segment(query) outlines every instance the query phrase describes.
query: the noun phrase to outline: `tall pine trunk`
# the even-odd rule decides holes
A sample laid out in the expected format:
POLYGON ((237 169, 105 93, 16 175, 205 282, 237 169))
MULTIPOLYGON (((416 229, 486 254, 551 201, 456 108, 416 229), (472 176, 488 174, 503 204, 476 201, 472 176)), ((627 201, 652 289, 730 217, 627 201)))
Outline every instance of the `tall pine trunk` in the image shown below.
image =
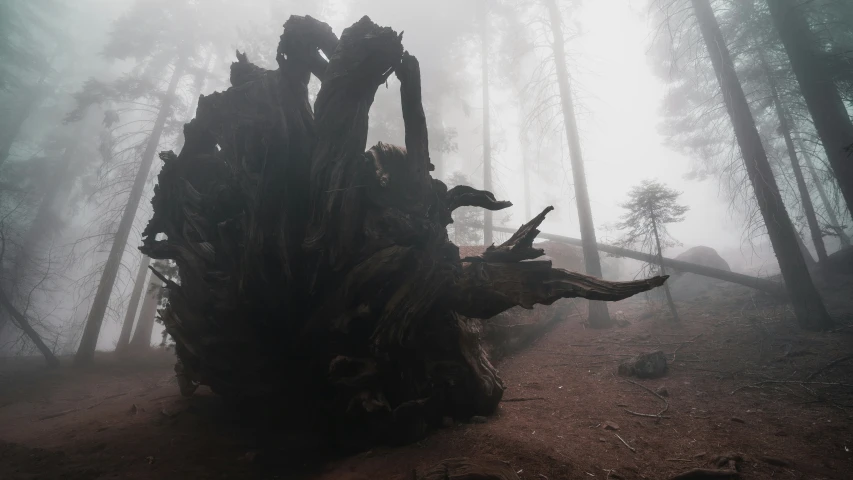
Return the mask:
POLYGON ((122 327, 116 346, 117 351, 125 349, 128 345, 139 305, 139 301, 141 297, 146 281, 150 259, 147 255, 143 255, 140 261, 140 263, 134 283, 134 288, 132 292, 122 327))
POLYGON ((186 58, 181 56, 175 64, 175 68, 143 155, 141 164, 136 176, 124 211, 95 295, 75 359, 75 364, 84 365, 92 363, 102 323, 119 268, 121 260, 145 186, 149 171, 152 165, 166 121, 171 111, 170 103, 183 72, 186 58))
MULTIPOLYGON (((602 279, 602 272, 588 192, 582 155, 568 72, 565 62, 564 44, 560 13, 555 0, 545 0, 550 14, 550 25, 554 40, 554 56, 564 123, 570 155, 577 208, 586 270, 586 274, 602 279)), ((589 301, 589 325, 596 328, 605 328, 613 325, 605 302, 589 301)))
MULTIPOLYGON (((138 306, 146 281, 150 259, 147 255, 143 255, 138 269, 125 318, 123 322, 118 341, 117 340, 116 350, 120 350, 124 349, 129 345, 130 337, 136 317, 138 306)), ((204 60, 204 68, 197 71, 193 79, 193 99, 188 111, 188 121, 194 118, 199 98, 206 82, 213 56, 210 52, 204 60)), ((182 131, 178 140, 179 148, 183 146, 185 139, 182 131)))
POLYGON ((130 343, 130 348, 134 350, 143 350, 148 349, 151 345, 151 338, 157 310, 158 302, 158 296, 160 288, 159 280, 152 276, 152 282, 148 283, 145 289, 145 295, 133 337, 130 343))
MULTIPOLYGON (((483 0, 482 27, 482 74, 483 90, 482 89, 483 116, 483 189, 492 192, 491 147, 489 104, 489 66, 488 62, 489 46, 489 19, 487 2, 483 0)), ((493 213, 489 210, 485 210, 484 215, 484 245, 488 247, 493 244, 493 213)))
POLYGON ((821 177, 819 176, 812 160, 811 154, 807 150, 804 145, 801 138, 797 136, 797 143, 804 159, 807 167, 817 190, 830 224, 830 228, 834 230, 838 236, 842 247, 849 247, 851 243, 850 239, 843 230, 842 225, 837 216, 832 201, 831 203, 823 185, 821 177))
MULTIPOLYGON (((662 276, 666 275, 660 240, 656 220, 653 213, 652 215, 653 229, 656 245, 659 270, 659 275, 662 276)), ((672 315, 674 322, 681 322, 676 308, 667 282, 665 282, 664 285, 665 296, 672 315)))
POLYGON ((793 139, 787 112, 783 105, 779 96, 777 85, 763 53, 759 51, 759 58, 763 72, 766 77, 779 124, 785 142, 786 148, 798 189, 803 210, 819 262, 826 262, 827 254, 822 234, 807 185, 800 164, 793 139))
POLYGON ((845 149, 853 144, 853 124, 843 101, 828 69, 827 60, 817 37, 811 30, 806 17, 801 10, 802 6, 791 0, 767 0, 768 6, 785 49, 818 134, 825 149, 829 163, 837 179, 848 209, 853 213, 853 157, 845 149))
POLYGON ((691 0, 706 46, 710 56, 737 139, 749 178, 775 253, 778 260, 789 296, 798 322, 803 329, 817 330, 829 328, 833 323, 813 282, 797 242, 797 235, 786 210, 754 121, 723 36, 708 0, 691 0))

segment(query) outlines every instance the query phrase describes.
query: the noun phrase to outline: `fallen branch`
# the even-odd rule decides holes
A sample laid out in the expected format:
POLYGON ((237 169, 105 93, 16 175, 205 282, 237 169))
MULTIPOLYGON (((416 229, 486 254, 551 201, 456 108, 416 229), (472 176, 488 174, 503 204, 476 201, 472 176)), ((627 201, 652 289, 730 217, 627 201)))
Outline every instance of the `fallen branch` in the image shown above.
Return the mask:
POLYGON ((806 379, 807 381, 812 379, 818 375, 831 368, 839 364, 848 360, 853 359, 853 354, 836 359, 830 362, 810 375, 806 379))
POLYGON ((808 385, 842 386, 841 387, 853 388, 853 384, 830 382, 794 381, 796 380, 764 380, 766 381, 761 381, 754 384, 743 385, 737 388, 730 393, 731 395, 745 388, 760 388, 766 384, 797 384, 801 386, 808 385))
POLYGON ((98 402, 87 407, 79 407, 62 411, 60 412, 43 416, 38 419, 40 421, 56 418, 72 413, 84 410, 90 410, 102 404, 107 400, 125 395, 128 393, 124 392, 122 393, 116 394, 105 397, 98 402))
POLYGON ((654 391, 645 386, 630 380, 624 380, 624 381, 632 384, 644 389, 658 398, 664 402, 665 406, 661 411, 656 414, 647 414, 624 409, 628 413, 637 416, 656 418, 671 418, 662 414, 667 411, 669 407, 669 403, 665 398, 654 391))
POLYGON ((633 452, 636 453, 636 449, 628 444, 622 437, 615 433, 613 434, 628 448, 633 452))
POLYGON ((699 333, 699 334, 695 336, 689 340, 682 343, 676 349, 673 353, 672 356, 672 362, 674 362, 676 357, 676 355, 680 349, 684 347, 686 344, 694 342, 697 339, 703 335, 703 333, 699 333))

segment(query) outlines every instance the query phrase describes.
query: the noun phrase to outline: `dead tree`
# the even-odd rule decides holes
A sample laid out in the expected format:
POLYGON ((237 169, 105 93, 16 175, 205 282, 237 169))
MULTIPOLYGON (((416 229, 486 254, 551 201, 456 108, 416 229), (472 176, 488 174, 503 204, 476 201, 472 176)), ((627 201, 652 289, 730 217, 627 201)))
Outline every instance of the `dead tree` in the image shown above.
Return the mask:
POLYGON ((412 441, 445 416, 460 418, 493 413, 505 388, 479 342, 480 322, 514 306, 552 303, 561 298, 582 297, 594 300, 618 300, 663 284, 664 276, 636 282, 611 282, 551 267, 550 262, 521 262, 544 254, 531 245, 550 206, 503 243, 464 263, 445 230, 456 207, 475 206, 495 210, 510 206, 488 192, 461 186, 448 190, 444 183, 432 178, 418 61, 403 50, 401 35, 365 17, 345 30, 339 41, 329 26, 310 17, 293 16, 287 21, 279 46, 277 71, 261 70, 240 53, 231 70, 231 89, 200 98, 196 118, 184 127, 186 142, 179 156, 167 151, 153 199, 154 215, 143 234, 143 252, 155 259, 171 259, 177 262, 180 285, 158 274, 169 290, 169 303, 161 313, 166 330, 176 342, 178 380, 185 394, 204 383, 222 395, 246 399, 275 395, 276 410, 302 415, 312 411, 327 422, 328 435, 339 444, 361 446, 377 441, 412 441), (378 144, 365 152, 369 112, 376 90, 393 73, 399 78, 406 148, 378 144), (307 86, 311 73, 323 82, 312 112, 307 86))

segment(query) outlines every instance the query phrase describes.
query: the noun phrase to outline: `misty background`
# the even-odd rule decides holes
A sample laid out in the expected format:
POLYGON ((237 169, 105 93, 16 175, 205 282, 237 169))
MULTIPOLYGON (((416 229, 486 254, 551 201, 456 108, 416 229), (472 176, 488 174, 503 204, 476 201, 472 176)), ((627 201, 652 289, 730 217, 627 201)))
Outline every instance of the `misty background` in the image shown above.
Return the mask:
MULTIPOLYGON (((155 151, 180 150, 182 125, 193 117, 198 96, 228 88, 229 67, 237 49, 259 66, 273 69, 281 26, 290 14, 311 15, 329 23, 337 34, 364 15, 404 33, 403 45, 420 60, 435 178, 483 188, 483 21, 486 17, 492 190, 497 198, 514 202, 514 207, 494 214, 495 224, 515 228, 550 204, 557 208, 540 227, 543 232, 580 237, 568 147, 560 115, 547 15, 539 1, 491 2, 485 18, 480 1, 362 0, 295 1, 265 0, 7 0, 0 4, 0 72, 2 217, 4 289, 56 354, 75 352, 137 172, 156 131, 155 151), (171 104, 158 127, 161 101, 168 97, 171 104)), ((695 121, 692 132, 678 120, 707 107, 698 117, 726 116, 718 92, 703 100, 701 86, 714 77, 705 52, 687 39, 690 34, 665 28, 659 3, 642 0, 559 1, 593 217, 599 243, 617 243, 627 192, 644 180, 656 180, 681 192, 679 202, 690 209, 682 222, 669 224, 669 234, 680 243, 663 252, 671 258, 693 246, 711 246, 737 271, 766 277, 779 270, 742 169, 730 167, 741 161, 730 125, 714 129, 695 121), (689 84, 699 91, 685 100, 689 84)), ((116 345, 143 259, 137 247, 151 212, 150 202, 161 161, 155 158, 128 236, 96 346, 107 351, 116 345)), ((392 76, 372 105, 369 145, 379 141, 404 145, 398 81, 392 76)), ((6 317, 0 324, 0 355, 32 353, 36 348, 6 317)), ((788 210, 808 249, 814 251, 792 182, 779 181, 788 210)), ((827 189, 832 204, 817 203, 821 216, 829 207, 849 226, 849 216, 833 182, 813 178, 827 189)), ((612 279, 635 278, 643 264, 620 258, 612 279)), ((779 132, 758 125, 767 145, 779 147, 779 132)), ((784 154, 768 147, 772 163, 783 172, 784 154)), ((133 312, 145 310, 149 293, 144 291, 133 312)), ((819 150, 813 156, 821 172, 829 171, 819 150)), ((825 237, 830 254, 840 247, 836 237, 825 237)), ((746 89, 751 101, 763 102, 759 89, 746 89)), ((159 343, 162 326, 155 324, 149 341, 159 343)), ((482 244, 481 231, 463 243, 482 244)), ((507 236, 496 232, 496 243, 507 236)))

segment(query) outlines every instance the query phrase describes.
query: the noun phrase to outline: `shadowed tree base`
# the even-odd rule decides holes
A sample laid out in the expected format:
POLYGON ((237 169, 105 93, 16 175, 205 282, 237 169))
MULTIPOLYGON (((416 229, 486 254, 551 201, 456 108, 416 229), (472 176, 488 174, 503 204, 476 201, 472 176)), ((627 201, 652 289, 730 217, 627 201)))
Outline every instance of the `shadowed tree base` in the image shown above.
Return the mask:
POLYGON ((198 384, 208 385, 216 392, 233 398, 272 398, 278 410, 300 417, 311 410, 327 419, 329 437, 338 444, 359 448, 378 441, 408 442, 419 438, 445 415, 463 419, 493 413, 505 389, 480 343, 480 322, 512 307, 552 303, 561 298, 581 297, 597 300, 619 300, 663 284, 663 276, 636 282, 611 282, 551 267, 550 261, 523 262, 544 255, 531 245, 550 207, 521 228, 504 244, 489 248, 482 256, 463 260, 445 232, 454 208, 471 205, 494 210, 510 206, 489 193, 466 187, 448 188, 432 177, 418 61, 402 50, 401 35, 364 17, 336 38, 328 25, 306 16, 288 19, 279 47, 279 70, 267 71, 253 65, 240 53, 231 70, 232 88, 200 99, 196 118, 185 126, 186 143, 179 157, 166 151, 153 202, 154 215, 144 233, 143 252, 155 259, 174 259, 179 267, 180 285, 161 277, 170 290, 169 305, 162 315, 166 329, 176 342, 178 378, 184 394, 191 394, 198 384), (392 73, 400 78, 406 149, 379 143, 365 153, 369 109, 375 93, 392 73), (310 73, 323 83, 312 112, 307 87, 310 73))

